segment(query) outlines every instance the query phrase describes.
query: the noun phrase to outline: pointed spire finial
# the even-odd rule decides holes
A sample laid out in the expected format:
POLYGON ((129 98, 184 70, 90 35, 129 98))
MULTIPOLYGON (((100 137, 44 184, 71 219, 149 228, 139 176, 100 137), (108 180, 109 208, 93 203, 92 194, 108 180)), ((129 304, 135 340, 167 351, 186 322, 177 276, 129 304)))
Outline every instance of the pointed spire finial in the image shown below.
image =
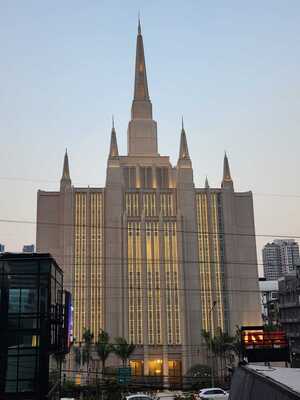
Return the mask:
POLYGON ((209 187, 208 177, 206 175, 205 184, 205 188, 208 189, 209 187))
POLYGON ((65 188, 67 186, 71 186, 71 182, 69 168, 69 164, 67 148, 66 147, 65 151, 63 167, 63 171, 60 183, 61 187, 61 188, 65 188))
POLYGON ((138 13, 138 35, 141 35, 141 29, 140 14, 140 10, 138 13))
POLYGON ((110 144, 109 159, 116 158, 118 158, 119 155, 118 150, 116 134, 114 123, 114 116, 112 116, 112 122, 111 139, 110 144))
POLYGON ((70 179, 69 166, 68 157, 67 148, 66 148, 64 157, 63 172, 62 179, 70 179))
POLYGON ((112 129, 115 129, 114 124, 114 115, 112 115, 112 129))
POLYGON ((230 170, 229 163, 226 151, 224 153, 224 158, 223 175, 223 181, 232 181, 230 170))
MULTIPOLYGON (((144 101, 150 103, 147 79, 145 59, 144 53, 143 38, 141 33, 141 29, 140 18, 138 20, 138 31, 136 49, 136 57, 135 72, 134 95, 134 101, 144 101)), ((152 110, 150 110, 149 117, 152 118, 152 110)))
POLYGON ((182 126, 180 142, 179 159, 179 160, 183 160, 183 159, 187 160, 191 160, 190 159, 187 142, 186 135, 184 128, 183 117, 182 118, 182 126))
POLYGON ((231 175, 227 153, 228 152, 224 151, 223 171, 223 173, 222 187, 228 187, 233 188, 233 182, 231 176, 231 175))

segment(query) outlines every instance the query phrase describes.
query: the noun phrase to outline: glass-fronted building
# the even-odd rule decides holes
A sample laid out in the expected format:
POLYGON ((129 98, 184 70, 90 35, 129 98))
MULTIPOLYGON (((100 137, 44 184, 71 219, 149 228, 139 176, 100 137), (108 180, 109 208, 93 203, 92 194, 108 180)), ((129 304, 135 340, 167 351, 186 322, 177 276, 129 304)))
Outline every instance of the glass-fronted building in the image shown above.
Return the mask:
POLYGON ((64 317, 63 273, 50 254, 24 254, 2 253, 0 257, 0 384, 0 394, 6 399, 14 398, 31 399, 42 399, 52 390, 51 385, 58 385, 59 379, 59 367, 55 378, 52 374, 51 384, 49 384, 50 365, 57 366, 49 359, 56 354, 63 354, 66 350, 66 333, 64 317))

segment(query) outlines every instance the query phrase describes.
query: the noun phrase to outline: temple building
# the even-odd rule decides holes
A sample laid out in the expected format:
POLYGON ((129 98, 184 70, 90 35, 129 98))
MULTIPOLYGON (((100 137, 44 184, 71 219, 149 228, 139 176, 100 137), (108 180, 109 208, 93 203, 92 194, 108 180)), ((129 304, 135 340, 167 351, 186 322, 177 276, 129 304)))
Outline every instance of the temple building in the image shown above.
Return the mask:
POLYGON ((134 94, 127 134, 128 142, 127 155, 121 155, 118 148, 116 131, 113 123, 107 163, 106 182, 104 188, 74 187, 71 181, 67 151, 64 160, 60 189, 53 192, 38 190, 37 209, 37 251, 51 253, 63 269, 66 288, 72 292, 74 303, 74 337, 80 342, 84 328, 90 328, 96 338, 101 328, 107 331, 111 338, 122 337, 137 345, 131 364, 144 374, 168 376, 177 371, 183 374, 194 364, 203 363, 207 354, 201 335, 202 329, 214 332, 219 328, 233 335, 237 325, 260 325, 260 305, 252 192, 235 192, 227 155, 225 153, 221 188, 211 188, 206 180, 204 188, 195 188, 193 170, 184 125, 181 126, 179 155, 177 165, 172 166, 169 157, 159 154, 157 135, 157 124, 154 120, 148 86, 142 34, 139 22, 136 51, 134 94))

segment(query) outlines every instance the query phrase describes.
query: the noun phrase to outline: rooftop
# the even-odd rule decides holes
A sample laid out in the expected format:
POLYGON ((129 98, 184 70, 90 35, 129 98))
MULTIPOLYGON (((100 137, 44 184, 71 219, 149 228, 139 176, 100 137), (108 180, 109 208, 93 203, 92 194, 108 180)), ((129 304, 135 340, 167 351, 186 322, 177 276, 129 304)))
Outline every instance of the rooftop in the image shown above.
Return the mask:
POLYGON ((300 394, 300 369, 298 368, 274 367, 273 366, 269 367, 262 365, 258 365, 250 364, 246 366, 248 368, 272 381, 276 384, 282 385, 286 387, 286 389, 292 390, 298 394, 300 394))
POLYGON ((276 280, 260 280, 259 283, 259 287, 260 291, 264 292, 273 291, 278 291, 278 281, 276 280))

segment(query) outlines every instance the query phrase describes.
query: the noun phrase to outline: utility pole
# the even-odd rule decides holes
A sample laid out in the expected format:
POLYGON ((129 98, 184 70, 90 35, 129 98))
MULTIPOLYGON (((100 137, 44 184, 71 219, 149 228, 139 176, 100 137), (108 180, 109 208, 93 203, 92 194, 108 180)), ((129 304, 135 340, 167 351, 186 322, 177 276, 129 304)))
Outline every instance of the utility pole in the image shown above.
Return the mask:
POLYGON ((213 325, 212 320, 213 315, 212 314, 213 310, 217 303, 216 301, 213 301, 213 304, 210 310, 209 311, 210 329, 210 344, 209 349, 211 360, 211 387, 214 387, 214 368, 213 357, 212 346, 213 334, 212 329, 213 325))

